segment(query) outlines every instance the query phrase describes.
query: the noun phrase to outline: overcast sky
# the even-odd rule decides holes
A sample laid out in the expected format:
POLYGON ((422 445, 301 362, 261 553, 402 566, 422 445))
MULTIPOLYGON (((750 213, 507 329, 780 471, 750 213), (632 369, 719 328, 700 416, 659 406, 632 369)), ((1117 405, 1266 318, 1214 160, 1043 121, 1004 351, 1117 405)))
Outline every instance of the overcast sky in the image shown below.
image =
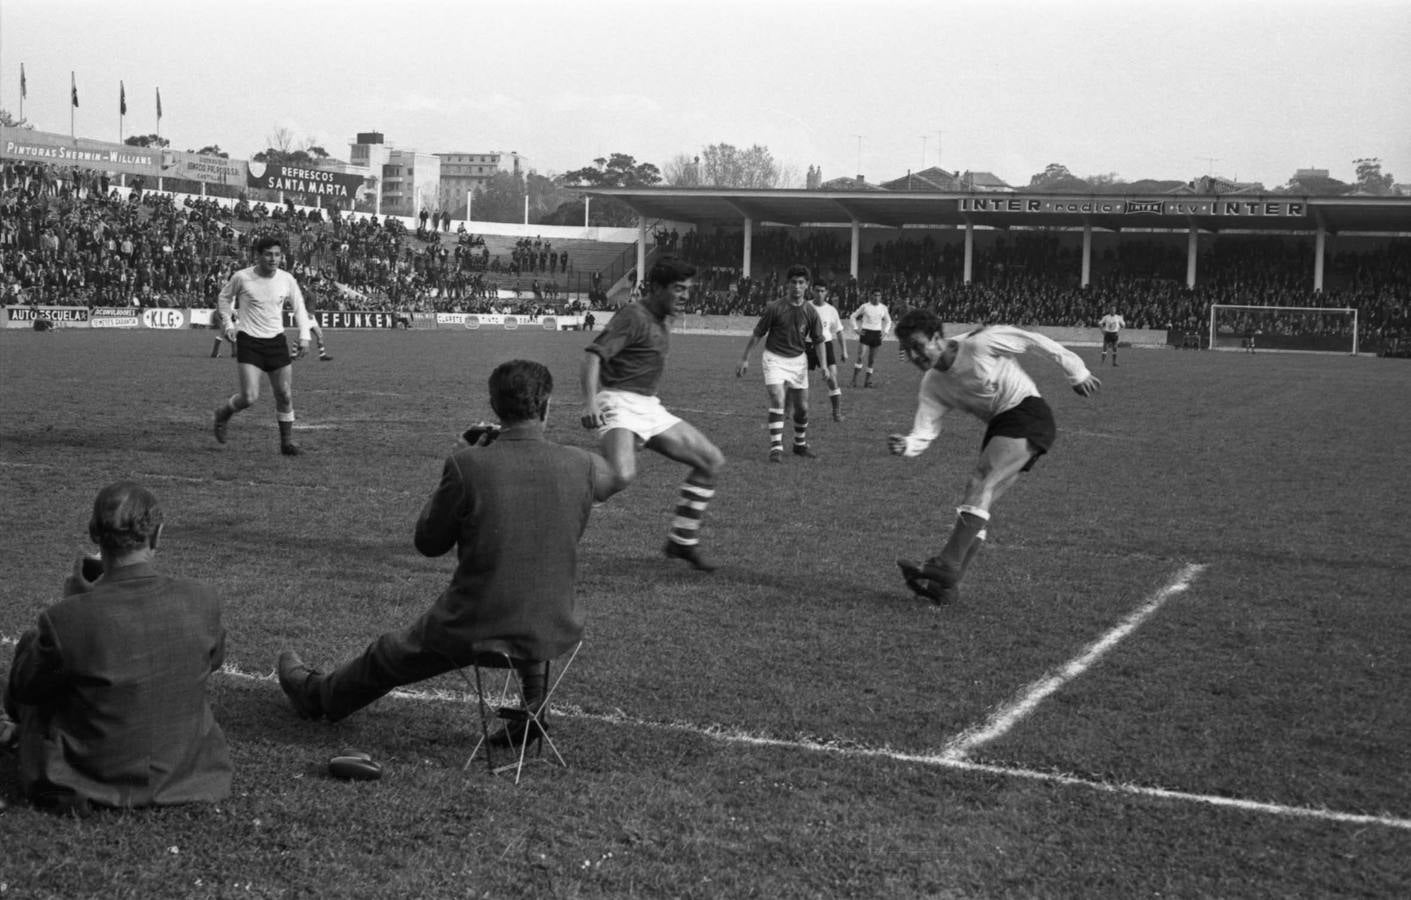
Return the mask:
POLYGON ((1399 183, 1411 182, 1411 3, 1406 0, 990 0, 951 3, 938 0, 653 0, 460 0, 283 0, 176 0, 0 0, 0 107, 19 113, 21 62, 28 78, 24 115, 41 130, 68 133, 70 70, 78 84, 77 135, 117 141, 119 79, 126 83, 125 136, 156 131, 154 90, 162 90, 161 134, 178 150, 216 144, 240 158, 262 150, 281 126, 345 159, 356 131, 380 130, 394 146, 430 152, 517 151, 544 175, 567 171, 617 151, 660 166, 712 143, 763 144, 801 179, 809 165, 820 165, 825 179, 858 174, 879 182, 928 166, 989 171, 1018 186, 1053 162, 1079 175, 1189 179, 1207 172, 1277 187, 1302 167, 1327 168, 1333 177, 1351 182, 1356 157, 1375 156, 1399 183))

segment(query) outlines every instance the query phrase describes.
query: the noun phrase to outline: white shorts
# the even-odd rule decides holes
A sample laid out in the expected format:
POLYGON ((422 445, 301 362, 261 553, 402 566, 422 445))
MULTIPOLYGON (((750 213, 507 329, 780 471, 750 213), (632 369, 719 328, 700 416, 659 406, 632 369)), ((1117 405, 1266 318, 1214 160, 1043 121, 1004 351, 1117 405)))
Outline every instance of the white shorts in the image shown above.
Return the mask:
POLYGON ((596 431, 601 438, 611 430, 619 428, 629 430, 644 443, 666 431, 682 420, 667 411, 656 396, 649 396, 630 391, 603 389, 597 393, 597 405, 605 423, 596 431))
POLYGON ((807 355, 803 354, 793 357, 783 357, 766 350, 762 353, 762 369, 766 386, 779 385, 797 389, 808 389, 808 376, 807 355))

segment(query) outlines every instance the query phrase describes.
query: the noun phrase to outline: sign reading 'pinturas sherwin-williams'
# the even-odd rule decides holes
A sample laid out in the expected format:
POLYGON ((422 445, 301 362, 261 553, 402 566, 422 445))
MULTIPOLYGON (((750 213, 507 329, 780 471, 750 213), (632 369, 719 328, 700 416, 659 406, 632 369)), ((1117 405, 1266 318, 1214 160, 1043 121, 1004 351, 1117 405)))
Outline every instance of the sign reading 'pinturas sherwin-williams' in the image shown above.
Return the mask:
POLYGON ((348 174, 323 170, 252 161, 247 164, 247 186, 352 201, 365 178, 358 174, 348 174))
POLYGON ((1187 197, 1164 200, 1131 200, 1115 198, 1075 197, 1063 198, 1019 197, 1007 196, 967 197, 958 200, 960 212, 1028 213, 1033 214, 1097 214, 1108 215, 1139 214, 1181 217, 1187 216, 1264 217, 1305 217, 1308 213, 1308 205, 1301 201, 1276 201, 1263 198, 1244 199, 1225 197, 1203 198, 1187 197))

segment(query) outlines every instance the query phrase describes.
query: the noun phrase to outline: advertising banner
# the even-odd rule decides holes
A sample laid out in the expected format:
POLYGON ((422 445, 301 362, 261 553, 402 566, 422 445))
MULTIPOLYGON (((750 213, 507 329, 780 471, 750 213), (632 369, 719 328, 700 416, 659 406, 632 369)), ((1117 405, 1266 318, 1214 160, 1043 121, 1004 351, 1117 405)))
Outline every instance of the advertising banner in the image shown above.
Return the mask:
POLYGON ((161 154, 159 150, 110 143, 31 130, 0 126, 0 158, 40 162, 56 165, 70 165, 97 170, 147 176, 161 175, 161 154))
POLYGON ((168 150, 162 153, 162 167, 164 175, 211 183, 241 185, 245 183, 247 170, 246 161, 193 152, 168 150))
MULTIPOLYGON (((321 328, 350 329, 362 329, 397 328, 403 324, 408 314, 383 311, 338 311, 318 310, 309 314, 321 328)), ((296 321, 292 312, 284 311, 284 323, 286 328, 296 328, 296 321)))
POLYGON ((89 314, 89 323, 92 328, 112 328, 135 329, 140 326, 139 310, 129 307, 125 308, 117 307, 94 307, 89 314))
POLYGON ((185 328, 188 320, 187 310, 168 308, 142 309, 141 314, 142 326, 146 328, 168 330, 185 328))
POLYGON ((1049 215, 1057 213, 1114 215, 1137 214, 1177 217, 1198 216, 1218 216, 1234 218, 1287 217, 1302 218, 1308 216, 1308 205, 1300 200, 1271 200, 1266 197, 1243 199, 1228 197, 1203 197, 1189 196, 1164 200, 1129 200, 1120 198, 1082 197, 1030 197, 1010 195, 977 196, 958 199, 959 212, 986 212, 1049 215))
POLYGON ((317 169, 249 161, 247 165, 247 186, 315 197, 324 197, 339 201, 353 201, 364 182, 364 177, 359 174, 348 174, 317 169))
POLYGON ((85 307, 51 306, 10 306, 5 308, 5 326, 11 328, 31 328, 36 320, 45 319, 60 327, 85 327, 89 321, 89 310, 85 307))

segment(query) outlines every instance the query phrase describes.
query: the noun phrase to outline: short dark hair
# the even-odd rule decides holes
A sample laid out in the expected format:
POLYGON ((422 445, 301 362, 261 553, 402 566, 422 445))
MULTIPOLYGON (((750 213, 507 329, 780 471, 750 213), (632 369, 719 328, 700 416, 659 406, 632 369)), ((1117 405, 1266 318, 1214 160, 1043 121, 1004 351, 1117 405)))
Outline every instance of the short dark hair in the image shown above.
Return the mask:
POLYGON ((829 282, 825 279, 820 278, 813 281, 813 287, 827 289, 829 288, 829 282))
POLYGON ((266 250, 274 246, 278 246, 283 249, 283 243, 281 238, 275 234, 265 234, 257 237, 253 244, 253 249, 256 254, 262 253, 266 250))
POLYGON ((104 550, 116 553, 124 553, 150 546, 163 521, 163 514, 154 495, 148 489, 130 481, 120 481, 109 485, 101 490, 95 500, 89 526, 90 538, 104 550))
POLYGON ((648 283, 655 286, 664 287, 693 278, 697 272, 696 266, 676 257, 666 256, 655 262, 649 272, 648 283))
POLYGON ((895 335, 904 348, 910 345, 910 338, 913 334, 920 333, 929 338, 936 336, 944 336, 943 320, 936 314, 926 309, 912 309, 904 313, 898 321, 894 329, 895 335))
POLYGON ((553 378, 548 368, 539 362, 518 359, 503 363, 496 367, 489 379, 489 387, 491 407, 503 423, 507 424, 544 418, 553 388, 553 378))
POLYGON ((801 276, 810 281, 812 280, 811 273, 807 266, 800 264, 793 264, 787 270, 785 275, 786 281, 801 276))

